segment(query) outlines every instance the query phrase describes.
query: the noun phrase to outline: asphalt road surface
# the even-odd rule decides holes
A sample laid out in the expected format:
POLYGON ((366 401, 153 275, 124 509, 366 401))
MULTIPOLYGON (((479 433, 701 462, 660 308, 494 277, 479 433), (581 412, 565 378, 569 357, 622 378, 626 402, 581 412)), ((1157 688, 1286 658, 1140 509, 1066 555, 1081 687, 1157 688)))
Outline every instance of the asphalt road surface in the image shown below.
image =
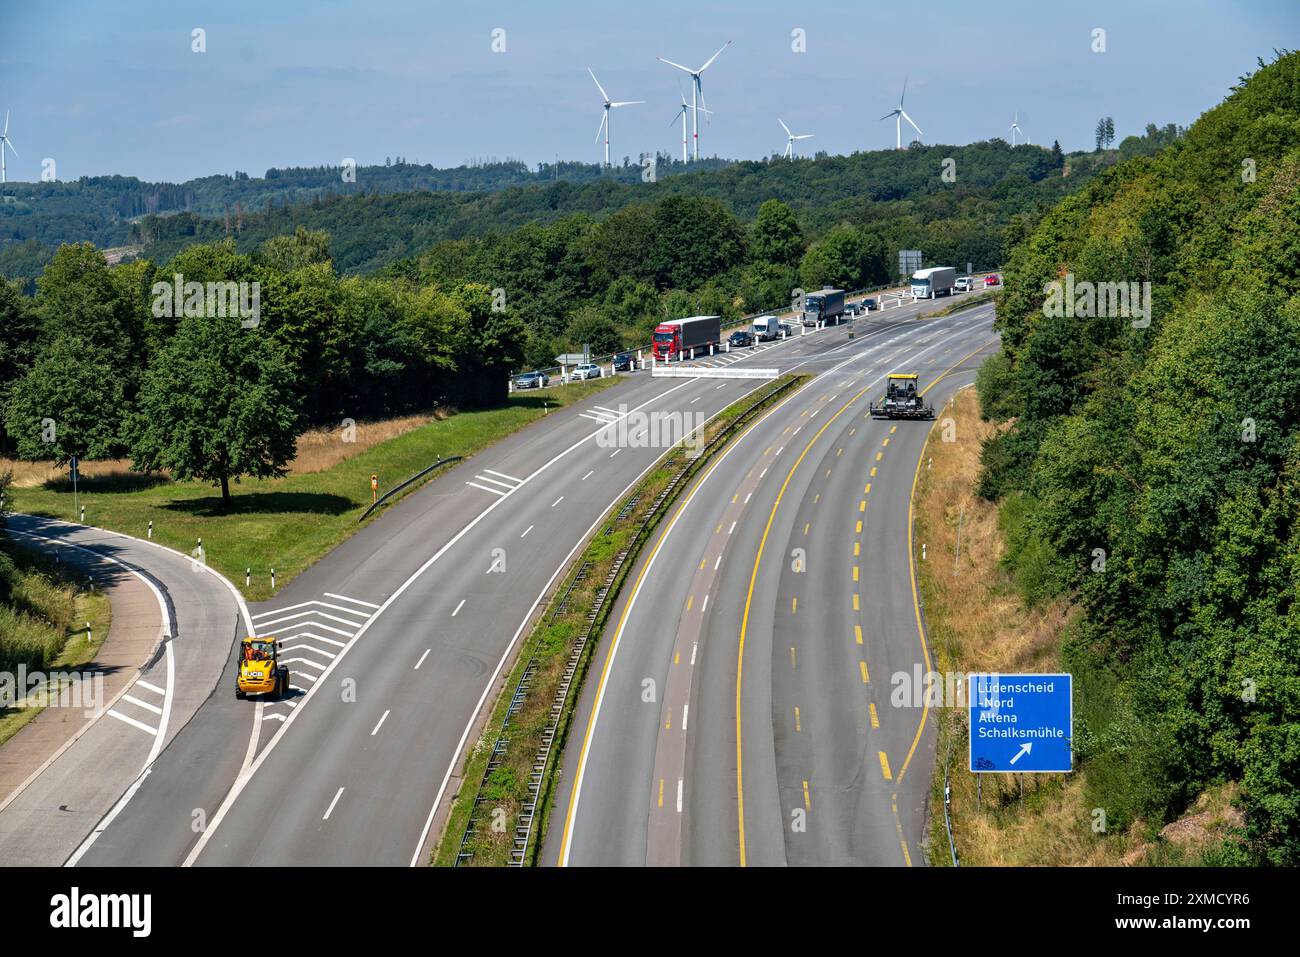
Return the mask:
MULTIPOLYGON (((427 859, 435 810, 455 793, 456 776, 477 715, 498 683, 530 618, 596 522, 661 455, 663 448, 626 443, 612 447, 596 437, 621 423, 637 429, 636 413, 713 415, 764 381, 654 378, 642 371, 575 407, 563 409, 451 469, 386 511, 265 603, 250 609, 259 633, 279 636, 287 649, 295 692, 286 702, 236 701, 233 696, 234 640, 224 650, 226 664, 215 690, 161 753, 125 803, 97 825, 96 840, 77 858, 81 865, 270 864, 415 864, 427 859)), ((948 304, 943 300, 894 308, 857 320, 853 340, 842 326, 700 361, 705 368, 831 369, 875 343, 896 349, 941 327, 910 320, 948 304)))
POLYGON ((934 745, 923 708, 891 705, 892 677, 931 667, 922 641, 909 560, 909 499, 930 421, 873 421, 867 411, 891 371, 917 371, 942 423, 945 402, 997 347, 989 305, 882 336, 843 344, 821 360, 827 371, 755 425, 698 478, 635 571, 611 618, 615 625, 597 650, 565 754, 560 789, 547 831, 544 861, 569 865, 919 865, 934 745))

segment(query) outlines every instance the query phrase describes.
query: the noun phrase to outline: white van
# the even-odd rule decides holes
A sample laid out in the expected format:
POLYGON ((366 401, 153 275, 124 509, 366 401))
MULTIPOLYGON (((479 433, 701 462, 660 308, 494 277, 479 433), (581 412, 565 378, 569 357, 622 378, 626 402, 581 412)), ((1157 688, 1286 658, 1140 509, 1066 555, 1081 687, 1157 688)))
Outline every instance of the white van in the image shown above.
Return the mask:
POLYGON ((780 337, 780 324, 777 316, 766 315, 754 318, 752 329, 755 339, 759 341, 769 341, 780 337))

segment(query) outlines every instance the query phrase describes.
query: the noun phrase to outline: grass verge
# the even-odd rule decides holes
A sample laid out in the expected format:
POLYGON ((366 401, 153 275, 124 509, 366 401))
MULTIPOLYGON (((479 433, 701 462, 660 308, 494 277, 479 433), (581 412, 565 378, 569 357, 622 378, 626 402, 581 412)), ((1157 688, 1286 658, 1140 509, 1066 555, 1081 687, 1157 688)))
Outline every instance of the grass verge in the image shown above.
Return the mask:
MULTIPOLYGON (((22 663, 30 670, 74 669, 93 660, 108 632, 111 622, 110 602, 102 592, 87 590, 84 582, 67 575, 67 567, 58 565, 41 555, 18 546, 0 534, 0 562, 12 561, 12 568, 5 587, 8 598, 0 604, 0 669, 12 673, 22 663)), ((6 707, 0 704, 0 746, 44 710, 39 707, 6 707)))
POLYGON ((808 376, 787 374, 723 410, 704 427, 703 453, 692 458, 680 445, 671 449, 603 519, 596 534, 576 558, 520 648, 517 660, 491 710, 485 733, 465 756, 461 792, 454 796, 450 814, 432 858, 434 865, 455 866, 463 853, 462 866, 504 866, 510 864, 520 810, 533 805, 533 826, 524 863, 532 865, 542 847, 553 794, 554 776, 591 657, 619 593, 647 540, 700 469, 761 411, 803 385, 808 376), (549 732, 552 742, 536 798, 529 788, 534 761, 549 732), (557 721, 551 717, 557 695, 564 695, 557 721), (572 667, 571 683, 564 694, 565 673, 572 667), (522 685, 527 690, 520 701, 515 693, 522 685), (595 608, 597 617, 590 622, 587 617, 595 608), (472 819, 474 826, 463 844, 472 819))
MULTIPOLYGON (((510 435, 551 411, 574 403, 617 382, 617 377, 571 383, 543 395, 513 394, 505 405, 487 410, 460 413, 419 426, 344 460, 314 471, 299 471, 279 479, 245 480, 234 487, 234 501, 224 509, 217 489, 199 482, 175 482, 156 476, 112 474, 93 478, 88 471, 80 487, 79 505, 85 507, 85 523, 145 538, 151 521, 155 541, 190 554, 201 537, 206 561, 236 583, 250 601, 270 598, 270 570, 274 567, 279 588, 358 529, 357 517, 371 501, 370 475, 378 474, 381 494, 445 455, 469 456, 510 435), (252 585, 244 588, 245 569, 252 569, 252 585)), ((65 481, 32 488, 14 487, 11 494, 14 511, 79 522, 71 485, 65 481)), ((432 475, 392 499, 390 505, 428 481, 432 475)), ((315 446, 309 449, 315 462, 328 460, 315 446)))
MULTIPOLYGON (((923 454, 932 458, 930 469, 921 471, 914 504, 915 542, 927 542, 927 561, 914 556, 935 669, 941 673, 1059 671, 1059 646, 1075 614, 1068 600, 1030 604, 1002 560, 1017 517, 1013 498, 1000 505, 977 496, 981 446, 1000 426, 983 420, 975 389, 960 390, 944 416, 955 420, 955 441, 943 442, 933 430, 923 454)), ((1094 866, 1173 865, 1209 862, 1241 817, 1232 804, 1236 785, 1228 784, 1203 793, 1188 814, 1153 834, 1140 821, 1122 833, 1095 832, 1096 812, 1086 799, 1087 765, 1078 765, 1072 774, 974 775, 968 769, 968 727, 964 707, 935 708, 938 731, 936 767, 931 789, 929 846, 932 865, 951 866, 943 800, 946 768, 951 786, 951 814, 959 861, 966 866, 1094 866)))
POLYGON ((972 294, 968 293, 961 299, 939 311, 929 314, 924 318, 937 318, 947 316, 972 307, 995 300, 1002 287, 998 287, 994 289, 989 289, 972 294))

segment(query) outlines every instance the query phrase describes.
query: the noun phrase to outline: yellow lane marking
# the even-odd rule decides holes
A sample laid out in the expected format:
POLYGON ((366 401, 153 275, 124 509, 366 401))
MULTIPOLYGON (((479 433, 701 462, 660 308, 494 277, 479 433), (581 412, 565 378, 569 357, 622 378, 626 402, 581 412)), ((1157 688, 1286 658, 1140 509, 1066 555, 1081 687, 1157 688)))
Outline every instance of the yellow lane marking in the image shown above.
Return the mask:
POLYGON ((900 818, 897 811, 896 792, 891 797, 891 806, 896 822, 896 827, 905 864, 908 868, 912 866, 910 855, 906 841, 904 837, 900 818))
POLYGON ((893 425, 889 430, 891 435, 895 433, 897 429, 897 425, 893 425))
POLYGON ((747 862, 744 815, 743 768, 743 663, 749 616, 764 548, 774 522, 776 512, 795 472, 816 441, 846 409, 861 398, 868 390, 863 388, 826 419, 823 425, 812 437, 791 466, 773 504, 755 556, 745 602, 738 642, 736 682, 735 716, 737 769, 736 775, 739 865, 745 867, 747 862))
POLYGON ((675 651, 674 656, 674 665, 680 664, 680 651, 675 651))
POLYGON ((792 597, 792 614, 797 613, 797 597, 792 597))
POLYGON ((693 604, 693 595, 688 597, 687 608, 688 612, 692 608, 693 604))
POLYGON ((865 511, 867 503, 865 499, 860 501, 859 510, 860 513, 865 511))
POLYGON ((663 808, 664 779, 660 777, 658 789, 658 807, 663 808))
POLYGON ((805 523, 803 534, 806 535, 808 534, 810 526, 810 523, 805 523))
POLYGON ((870 471, 870 475, 871 477, 875 477, 877 473, 877 469, 876 467, 872 467, 870 471))
POLYGON ((882 460, 883 456, 883 452, 877 452, 875 460, 878 461, 882 460))
POLYGON ((872 484, 867 482, 864 489, 865 494, 869 494, 871 490, 872 484))
POLYGON ((860 595, 856 593, 853 596, 853 610, 856 611, 860 610, 859 606, 860 600, 860 595))
POLYGON ((860 672, 863 683, 869 683, 870 680, 868 667, 865 661, 859 661, 860 668, 860 672))
POLYGON ((698 568, 702 570, 705 566, 705 561, 706 561, 703 557, 700 561, 698 568))
POLYGON ((871 727, 874 729, 879 728, 879 721, 875 703, 869 703, 869 708, 871 727))
POLYGON ((860 556, 860 542, 856 541, 854 543, 854 551, 853 553, 855 557, 860 556))
POLYGON ((862 532, 862 528, 863 524, 861 520, 856 522, 855 533, 859 534, 862 532))
POLYGON ((791 662, 792 668, 797 668, 796 657, 796 650, 795 646, 791 646, 790 649, 791 662))
POLYGON ((800 710, 798 706, 795 706, 794 711, 794 715, 796 732, 801 732, 801 725, 800 710))
POLYGON ((882 443, 882 447, 884 447, 888 446, 890 439, 887 437, 883 439, 882 443))
POLYGON ((854 582, 857 582, 859 579, 859 566, 854 565, 852 571, 852 577, 854 582))
POLYGON ((669 712, 666 718, 665 725, 665 729, 670 730, 672 726, 671 721, 671 712, 669 712))
POLYGON ((855 624, 854 628, 856 644, 861 645, 863 644, 863 638, 862 629, 860 624, 855 624))
POLYGON ((820 493, 816 493, 814 500, 814 504, 818 504, 820 499, 820 493))
POLYGON ((893 780, 887 756, 884 751, 879 751, 879 759, 882 772, 885 780, 893 780))
POLYGON ((810 795, 808 781, 803 779, 802 785, 805 807, 806 811, 811 809, 810 795))

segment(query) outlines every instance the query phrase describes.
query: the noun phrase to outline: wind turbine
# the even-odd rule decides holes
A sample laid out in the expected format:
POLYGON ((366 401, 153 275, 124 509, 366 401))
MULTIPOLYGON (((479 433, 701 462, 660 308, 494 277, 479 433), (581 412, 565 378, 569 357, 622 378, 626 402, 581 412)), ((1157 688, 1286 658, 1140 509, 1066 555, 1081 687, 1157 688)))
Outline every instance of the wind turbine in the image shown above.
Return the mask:
POLYGON ((1027 145, 1028 143, 1028 138, 1021 129, 1018 124, 1018 111, 1014 114, 1013 123, 1009 128, 1012 138, 1011 144, 1014 148, 1017 144, 1016 140, 1018 136, 1023 136, 1027 145))
POLYGON ((783 157, 793 159, 794 143, 797 140, 811 138, 815 134, 802 134, 798 135, 792 134, 788 127, 779 117, 778 121, 787 134, 788 140, 783 157))
POLYGON ((605 136, 604 147, 604 164, 607 168, 610 164, 610 109, 619 107, 643 103, 645 101, 611 101, 603 87, 599 83, 591 69, 587 69, 601 94, 603 101, 603 117, 597 133, 596 142, 600 141, 602 132, 605 136))
POLYGON ((896 149, 901 149, 901 123, 904 118, 915 129, 919 139, 923 134, 921 130, 903 108, 907 82, 906 77, 899 105, 880 119, 885 120, 891 117, 896 118, 896 149))
MULTIPOLYGON (((680 116, 682 124, 682 139, 683 163, 688 162, 688 157, 687 150, 688 146, 687 113, 693 109, 685 100, 683 94, 681 100, 681 107, 670 122, 671 126, 680 116)), ((713 113, 701 107, 700 112, 706 113, 706 118, 713 113)))
POLYGON ((687 67, 661 57, 655 57, 660 61, 688 73, 692 79, 692 103, 693 159, 698 161, 699 157, 698 134, 698 112, 705 107, 700 76, 733 41, 729 40, 697 70, 692 70, 687 67))
POLYGON ((6 111, 4 128, 3 133, 0 133, 0 184, 4 184, 6 180, 5 153, 6 148, 14 153, 15 157, 18 157, 17 150, 13 147, 11 139, 8 136, 9 112, 6 111))

